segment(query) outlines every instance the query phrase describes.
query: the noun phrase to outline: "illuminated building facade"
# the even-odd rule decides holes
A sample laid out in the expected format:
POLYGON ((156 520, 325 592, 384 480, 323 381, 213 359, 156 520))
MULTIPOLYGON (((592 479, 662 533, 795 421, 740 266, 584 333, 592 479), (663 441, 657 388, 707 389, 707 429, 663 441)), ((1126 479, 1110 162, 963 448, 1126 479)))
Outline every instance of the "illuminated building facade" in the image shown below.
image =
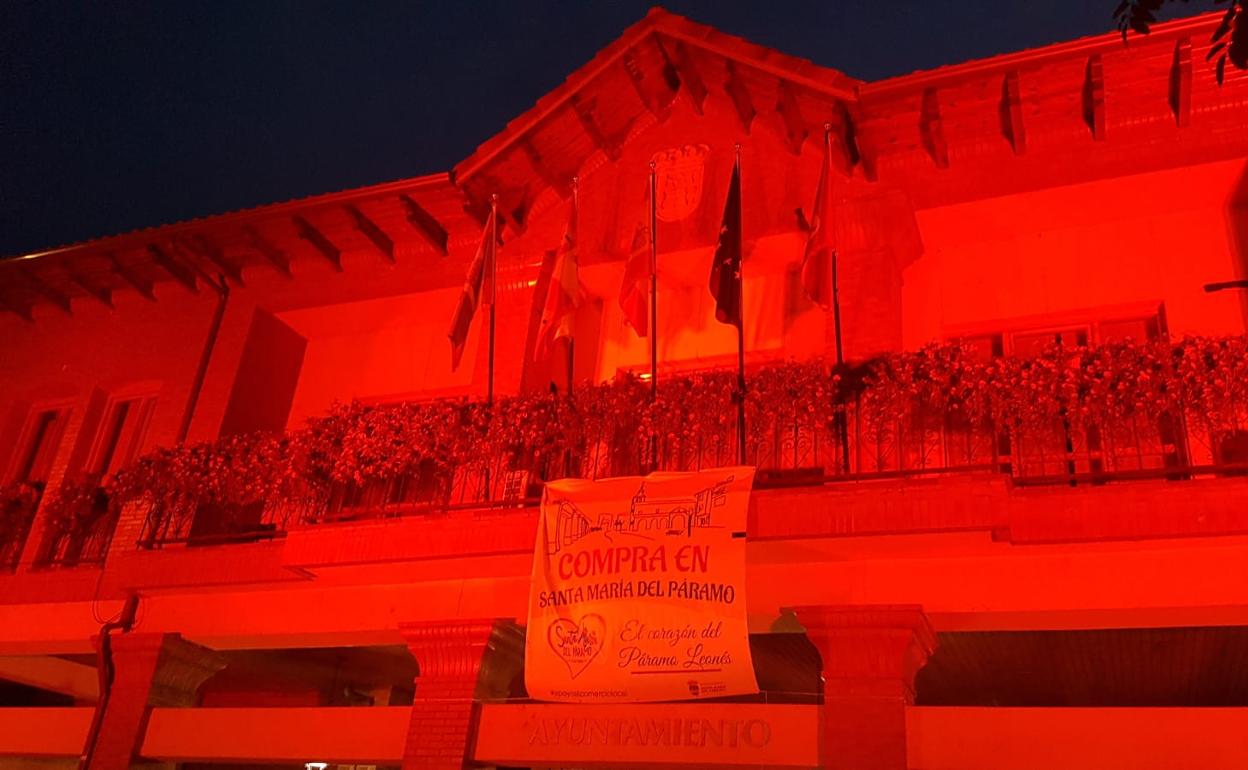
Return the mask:
POLYGON ((417 768, 732 765, 857 768, 1244 767, 1248 758, 1248 458, 1247 291, 1203 287, 1248 277, 1248 75, 1232 69, 1219 87, 1204 56, 1216 15, 1171 22, 1127 44, 1112 34, 866 83, 656 9, 449 172, 142 230, 0 263, 0 700, 0 758, 13 767, 68 765, 89 745, 91 770, 138 762, 299 766, 310 761, 417 768), (707 277, 737 143, 741 145, 749 462, 760 467, 748 527, 748 606, 759 699, 583 708, 528 703, 523 685, 524 618, 541 481, 569 474, 606 476, 734 464, 736 329, 715 322, 707 277), (483 410, 490 356, 484 310, 474 320, 459 369, 451 370, 446 331, 495 194, 500 225, 495 358, 497 410, 483 410), (581 302, 570 363, 534 355, 542 305, 577 177, 581 302), (799 269, 825 150, 834 159, 840 320, 804 297, 799 269), (659 408, 648 404, 649 343, 627 323, 619 299, 629 256, 649 242, 648 174, 657 172, 659 408), (839 334, 848 365, 832 368, 839 334))

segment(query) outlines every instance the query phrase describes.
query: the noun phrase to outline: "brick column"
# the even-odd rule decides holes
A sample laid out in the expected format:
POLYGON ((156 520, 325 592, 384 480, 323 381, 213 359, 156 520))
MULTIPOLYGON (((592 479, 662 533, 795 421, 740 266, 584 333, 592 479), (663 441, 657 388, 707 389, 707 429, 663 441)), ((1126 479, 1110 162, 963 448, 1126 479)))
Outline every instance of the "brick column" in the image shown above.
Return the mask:
POLYGON ((830 770, 903 770, 907 769, 906 707, 914 702, 914 679, 935 648, 936 638, 920 606, 911 605, 858 607, 816 606, 795 608, 796 615, 820 653, 823 663, 824 694, 821 766, 830 770))
POLYGON ((111 641, 115 674, 89 770, 122 770, 129 767, 139 752, 152 706, 194 706, 198 687, 226 665, 216 652, 186 641, 176 634, 131 634, 115 635, 111 641))
POLYGON ((475 726, 473 706, 483 657, 492 633, 494 620, 472 619, 401 624, 400 631, 418 666, 413 705, 402 770, 459 770, 469 764, 475 726))

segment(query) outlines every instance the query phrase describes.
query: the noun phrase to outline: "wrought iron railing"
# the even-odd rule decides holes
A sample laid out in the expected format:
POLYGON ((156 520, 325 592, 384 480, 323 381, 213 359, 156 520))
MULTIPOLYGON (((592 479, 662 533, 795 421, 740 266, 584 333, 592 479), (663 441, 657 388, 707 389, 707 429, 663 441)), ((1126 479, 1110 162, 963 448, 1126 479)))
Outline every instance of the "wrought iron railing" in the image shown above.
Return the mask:
MULTIPOLYGON (((845 480, 981 472, 1005 474, 1019 484, 1077 484, 1141 478, 1181 479, 1199 475, 1243 473, 1248 463, 1248 341, 1234 337, 1084 348, 1056 346, 1033 359, 975 359, 957 346, 943 346, 830 370, 816 362, 774 365, 751 371, 745 399, 745 462, 759 467, 759 485, 811 484, 845 480)), ((648 384, 629 378, 564 394, 545 393, 503 400, 492 406, 466 401, 343 406, 298 432, 282 436, 231 437, 216 443, 164 450, 117 477, 120 499, 142 500, 149 508, 142 544, 230 542, 276 536, 288 527, 380 517, 439 513, 457 508, 503 509, 533 502, 543 481, 568 476, 591 478, 704 468, 738 463, 737 393, 734 372, 704 372, 663 378, 657 401, 651 401, 648 384)))
POLYGON ((18 565, 34 519, 44 487, 42 483, 19 482, 0 486, 0 571, 12 571, 18 565))
MULTIPOLYGON (((906 414, 883 425, 867 420, 853 403, 843 409, 844 438, 838 420, 826 425, 800 419, 773 419, 747 432, 746 463, 759 467, 759 486, 787 486, 870 479, 935 476, 968 472, 1003 473, 1019 484, 1103 483, 1108 481, 1150 478, 1182 479, 1198 475, 1236 475, 1248 469, 1248 448, 1243 445, 1248 432, 1210 436, 1185 431, 1180 420, 1172 417, 1154 421, 1128 420, 1119 425, 1074 427, 1057 421, 1048 430, 1007 429, 950 415, 906 414)), ((514 506, 535 500, 543 481, 568 476, 591 478, 715 467, 737 463, 737 428, 658 440, 635 436, 621 442, 597 435, 574 449, 538 459, 524 454, 498 455, 451 468, 427 467, 417 474, 371 479, 360 484, 336 483, 321 507, 305 511, 304 522, 318 523, 437 512, 460 507, 488 509, 514 506)))
POLYGON ((35 559, 35 567, 57 567, 96 566, 104 563, 118 520, 118 512, 111 502, 107 493, 99 484, 100 480, 96 478, 63 482, 50 502, 44 524, 43 539, 35 559))

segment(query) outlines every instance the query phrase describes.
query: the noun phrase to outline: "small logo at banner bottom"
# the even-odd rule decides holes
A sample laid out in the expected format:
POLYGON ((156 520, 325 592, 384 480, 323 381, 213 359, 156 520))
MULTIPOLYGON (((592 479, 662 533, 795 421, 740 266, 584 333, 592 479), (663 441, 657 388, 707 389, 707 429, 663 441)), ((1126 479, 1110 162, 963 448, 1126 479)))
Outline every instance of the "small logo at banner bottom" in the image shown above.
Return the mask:
POLYGON ((571 678, 575 679, 585 670, 602 649, 606 635, 606 623, 603 617, 597 614, 590 614, 582 617, 579 623, 567 618, 559 618, 552 622, 548 628, 548 642, 557 654, 568 667, 571 678))

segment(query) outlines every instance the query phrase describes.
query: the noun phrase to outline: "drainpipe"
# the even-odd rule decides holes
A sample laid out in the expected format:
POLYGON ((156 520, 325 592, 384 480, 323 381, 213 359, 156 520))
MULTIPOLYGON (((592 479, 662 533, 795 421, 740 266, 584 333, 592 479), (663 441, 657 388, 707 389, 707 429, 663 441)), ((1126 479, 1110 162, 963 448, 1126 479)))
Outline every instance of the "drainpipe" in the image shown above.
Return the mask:
POLYGON ((111 634, 115 629, 127 634, 132 629, 136 616, 140 597, 135 593, 131 593, 126 598, 122 609, 117 619, 106 623, 101 627, 97 652, 97 669, 99 680, 99 694, 93 716, 80 757, 79 770, 86 770, 90 764, 96 748, 105 712, 108 705, 115 673, 112 660, 111 647, 111 634))
POLYGON ((186 441, 215 346, 223 321, 229 294, 229 287, 223 275, 218 275, 217 281, 213 281, 206 276, 202 276, 218 292, 218 300, 206 340, 188 398, 187 405, 176 438, 176 443, 180 444, 186 441))

